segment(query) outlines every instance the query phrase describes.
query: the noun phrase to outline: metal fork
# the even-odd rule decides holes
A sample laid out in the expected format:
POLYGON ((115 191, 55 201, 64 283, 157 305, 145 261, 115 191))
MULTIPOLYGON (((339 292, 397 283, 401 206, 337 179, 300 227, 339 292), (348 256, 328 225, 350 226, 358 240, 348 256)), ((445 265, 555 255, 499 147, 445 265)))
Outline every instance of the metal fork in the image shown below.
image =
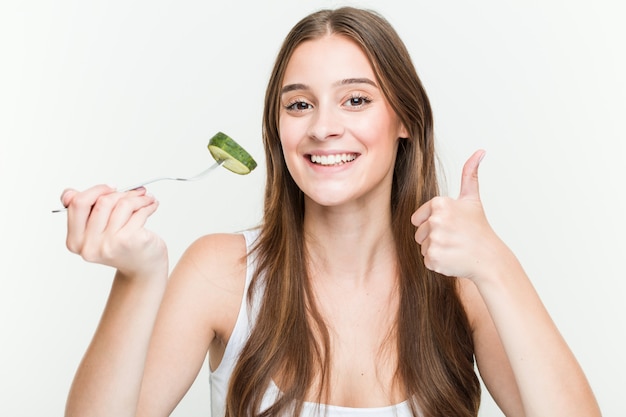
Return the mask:
MULTIPOLYGON (((193 176, 189 177, 169 177, 165 176, 161 177, 157 177, 138 183, 134 185, 121 188, 118 192, 127 192, 155 182, 167 180, 180 181, 193 181, 201 179, 207 175, 217 167, 221 165, 225 161, 222 160, 215 162, 215 163, 205 170, 193 176)), ((66 211, 68 207, 63 207, 52 211, 52 213, 57 213, 66 211)))

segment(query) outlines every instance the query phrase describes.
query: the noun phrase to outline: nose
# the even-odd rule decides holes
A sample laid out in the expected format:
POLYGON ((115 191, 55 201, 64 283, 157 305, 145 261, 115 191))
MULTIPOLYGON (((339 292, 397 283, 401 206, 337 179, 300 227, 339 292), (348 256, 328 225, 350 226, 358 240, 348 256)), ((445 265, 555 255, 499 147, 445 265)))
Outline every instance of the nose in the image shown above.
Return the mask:
POLYGON ((310 137, 316 140, 322 141, 340 137, 344 132, 344 127, 339 112, 341 111, 328 105, 324 105, 318 104, 310 120, 310 124, 307 132, 310 137))

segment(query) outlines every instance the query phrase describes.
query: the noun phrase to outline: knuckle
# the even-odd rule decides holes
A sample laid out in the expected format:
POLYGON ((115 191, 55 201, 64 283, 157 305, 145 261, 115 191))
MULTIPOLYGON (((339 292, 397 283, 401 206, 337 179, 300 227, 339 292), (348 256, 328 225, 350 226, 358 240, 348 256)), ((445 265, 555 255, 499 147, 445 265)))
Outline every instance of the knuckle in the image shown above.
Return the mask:
POLYGON ((431 206, 433 210, 436 210, 442 208, 445 204, 445 200, 446 198, 442 196, 437 196, 432 199, 432 201, 431 206))
POLYGON ((85 247, 84 247, 80 254, 83 259, 88 262, 92 262, 93 263, 98 262, 99 258, 97 251, 93 248, 89 246, 85 247))
POLYGON ((66 241, 66 246, 68 250, 72 253, 78 254, 80 251, 80 245, 75 241, 73 239, 67 238, 66 241))
POLYGON ((121 198, 116 204, 116 209, 120 209, 124 211, 130 211, 133 209, 133 205, 132 201, 127 198, 121 198))
POLYGON ((429 219, 429 223, 430 223, 432 229, 437 230, 437 228, 441 226, 444 222, 444 221, 443 217, 441 213, 437 212, 432 215, 429 219))
POLYGON ((96 263, 100 262, 102 259, 102 255, 101 246, 100 242, 92 240, 87 240, 84 244, 80 252, 80 254, 85 261, 96 263))
POLYGON ((91 200, 86 193, 82 192, 80 192, 75 195, 70 202, 69 206, 80 207, 85 207, 93 205, 91 200))
POLYGON ((433 214, 439 214, 447 211, 448 210, 451 203, 451 199, 448 197, 446 197, 439 196, 434 198, 432 204, 432 208, 433 214))
POLYGON ((69 188, 63 191, 60 197, 60 200, 63 205, 63 206, 68 207, 74 198, 74 197, 77 193, 78 192, 74 190, 69 188))
POLYGON ((427 259, 431 262, 434 258, 434 251, 432 245, 428 245, 427 247, 423 247, 422 253, 425 259, 427 259))
POLYGON ((441 243, 442 239, 442 234, 440 228, 436 227, 438 223, 434 222, 432 227, 428 236, 428 237, 430 241, 429 249, 436 247, 441 243))
POLYGON ((112 206, 115 196, 115 194, 105 194, 98 196, 98 197, 95 203, 95 207, 98 208, 107 208, 112 206))
POLYGON ((121 197, 116 203, 116 207, 128 208, 131 205, 130 200, 128 197, 121 197))
POLYGON ((439 268, 439 266, 438 262, 436 258, 432 256, 425 256, 424 259, 424 264, 429 270, 437 272, 439 268))
POLYGON ((79 193, 70 200, 67 203, 63 202, 63 205, 69 209, 70 208, 75 208, 82 207, 86 205, 84 201, 84 197, 83 195, 79 193))

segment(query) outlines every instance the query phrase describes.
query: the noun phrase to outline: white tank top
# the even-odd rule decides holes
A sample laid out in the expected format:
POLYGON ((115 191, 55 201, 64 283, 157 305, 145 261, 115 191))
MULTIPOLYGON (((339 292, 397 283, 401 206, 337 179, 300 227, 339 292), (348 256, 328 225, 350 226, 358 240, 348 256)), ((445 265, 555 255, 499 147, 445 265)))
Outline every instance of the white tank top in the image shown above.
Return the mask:
MULTIPOLYGON (((256 260, 253 255, 248 257, 244 290, 239 313, 237 319, 220 364, 215 371, 210 372, 211 408, 213 417, 223 417, 225 413, 225 401, 230 378, 240 353, 246 343, 256 319, 261 297, 253 297, 252 306, 248 304, 246 295, 256 267, 256 260)), ((312 403, 305 403, 300 417, 364 417, 368 416, 391 417, 412 417, 407 401, 399 404, 385 407, 367 408, 354 408, 312 403)), ((261 407, 262 411, 272 405, 280 394, 279 388, 272 382, 264 395, 261 407)), ((248 255, 258 235, 258 229, 243 232, 246 242, 248 255)))

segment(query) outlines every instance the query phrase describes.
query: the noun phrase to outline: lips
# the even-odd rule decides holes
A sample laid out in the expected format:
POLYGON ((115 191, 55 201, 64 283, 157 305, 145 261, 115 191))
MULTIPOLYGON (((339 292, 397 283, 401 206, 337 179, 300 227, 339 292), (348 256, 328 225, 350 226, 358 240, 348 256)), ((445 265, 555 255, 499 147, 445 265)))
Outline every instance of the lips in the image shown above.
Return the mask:
POLYGON ((319 165, 328 166, 333 166, 340 165, 354 161, 357 158, 358 154, 350 153, 339 153, 337 154, 331 154, 317 155, 313 154, 309 155, 310 161, 315 164, 319 165))

